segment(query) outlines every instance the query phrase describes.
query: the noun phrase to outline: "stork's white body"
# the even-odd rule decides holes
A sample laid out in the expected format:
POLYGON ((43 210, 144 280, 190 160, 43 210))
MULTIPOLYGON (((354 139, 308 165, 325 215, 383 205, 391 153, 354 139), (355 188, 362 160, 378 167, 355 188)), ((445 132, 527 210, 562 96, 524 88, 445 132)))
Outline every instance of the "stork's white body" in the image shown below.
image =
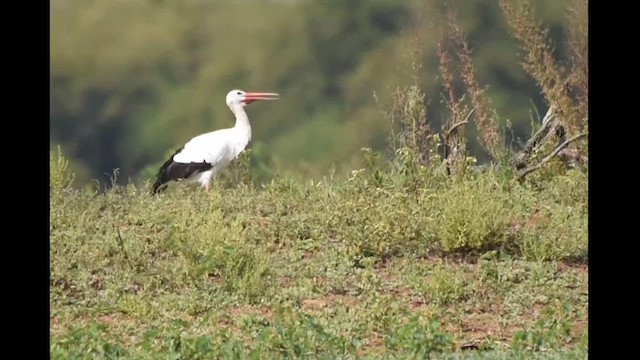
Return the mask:
POLYGON ((236 115, 236 122, 234 127, 206 133, 193 138, 174 154, 163 164, 158 172, 157 179, 153 187, 153 192, 156 193, 165 187, 168 182, 184 179, 189 181, 198 182, 208 191, 210 183, 214 175, 227 167, 244 150, 251 140, 251 128, 248 116, 244 109, 245 106, 256 100, 276 100, 278 95, 274 93, 246 93, 240 90, 234 90, 228 93, 226 101, 230 109, 236 115))
POLYGON ((211 169, 193 175, 186 179, 190 181, 199 182, 204 188, 208 187, 213 176, 217 173, 223 170, 244 150, 251 140, 251 129, 248 118, 244 121, 236 119, 236 126, 203 134, 195 137, 185 144, 183 150, 173 156, 173 161, 180 163, 199 163, 204 162, 214 165, 211 169))

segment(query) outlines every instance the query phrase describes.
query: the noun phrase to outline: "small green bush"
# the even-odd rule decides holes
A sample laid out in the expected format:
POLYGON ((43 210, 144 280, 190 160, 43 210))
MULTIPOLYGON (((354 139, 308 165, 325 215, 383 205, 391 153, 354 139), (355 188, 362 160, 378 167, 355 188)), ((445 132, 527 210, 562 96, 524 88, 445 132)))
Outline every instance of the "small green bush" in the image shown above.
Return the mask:
POLYGON ((507 241, 508 227, 518 215, 517 210, 512 207, 509 192, 505 191, 491 174, 482 174, 476 177, 458 181, 439 191, 432 197, 433 201, 428 210, 434 219, 430 224, 429 232, 444 251, 482 251, 498 247, 507 241))

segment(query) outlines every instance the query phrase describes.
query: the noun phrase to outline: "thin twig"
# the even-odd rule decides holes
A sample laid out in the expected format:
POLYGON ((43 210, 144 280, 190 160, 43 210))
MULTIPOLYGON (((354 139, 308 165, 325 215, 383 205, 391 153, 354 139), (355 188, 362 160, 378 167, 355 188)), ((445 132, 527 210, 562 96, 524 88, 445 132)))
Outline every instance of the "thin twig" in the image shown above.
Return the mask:
POLYGON ((465 121, 462 121, 455 124, 448 130, 446 134, 446 138, 448 139, 453 132, 454 131, 459 127, 463 125, 465 125, 469 123, 466 119, 465 121))
POLYGON ((471 116, 475 111, 477 108, 478 107, 474 107, 469 113, 466 117, 464 121, 468 121, 471 116))
POLYGON ((453 125, 451 127, 446 133, 445 136, 445 141, 447 141, 450 136, 453 132, 455 130, 459 127, 463 125, 465 125, 469 123, 469 119, 476 109, 476 107, 474 107, 469 113, 464 120, 453 125))
POLYGON ((447 175, 450 175, 450 170, 448 162, 448 155, 449 157, 448 151, 449 143, 449 139, 454 130, 460 127, 469 123, 469 119, 476 109, 476 107, 474 107, 465 118, 464 120, 453 125, 447 130, 444 136, 444 160, 446 163, 446 169, 447 175))
POLYGON ((567 140, 561 144, 550 154, 546 157, 539 163, 534 166, 527 168, 520 173, 517 180, 523 180, 526 175, 542 167, 571 143, 582 138, 587 136, 587 132, 581 133, 567 140))

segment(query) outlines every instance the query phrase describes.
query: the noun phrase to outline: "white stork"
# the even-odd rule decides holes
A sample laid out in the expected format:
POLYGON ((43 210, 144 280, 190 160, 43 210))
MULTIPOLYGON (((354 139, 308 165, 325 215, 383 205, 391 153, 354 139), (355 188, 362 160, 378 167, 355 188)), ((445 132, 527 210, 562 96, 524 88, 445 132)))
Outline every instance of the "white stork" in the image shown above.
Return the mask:
POLYGON ((153 195, 165 189, 169 182, 184 179, 195 182, 199 182, 208 193, 212 176, 227 167, 246 147, 251 139, 251 129, 250 122, 244 107, 258 100, 277 100, 279 95, 274 93, 245 92, 241 90, 231 90, 226 97, 226 104, 235 115, 236 119, 235 126, 207 133, 194 137, 172 155, 160 168, 157 174, 157 178, 153 186, 153 195))

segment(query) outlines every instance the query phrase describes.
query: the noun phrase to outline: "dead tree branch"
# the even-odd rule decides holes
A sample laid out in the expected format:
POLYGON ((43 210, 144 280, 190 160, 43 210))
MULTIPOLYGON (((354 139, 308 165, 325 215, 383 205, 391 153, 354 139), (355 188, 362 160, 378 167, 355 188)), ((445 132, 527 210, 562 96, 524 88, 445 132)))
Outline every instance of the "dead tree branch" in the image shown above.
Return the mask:
POLYGON ((533 166, 527 168, 520 172, 518 176, 518 180, 521 181, 525 178, 525 176, 534 171, 540 168, 550 161, 554 157, 557 155, 570 144, 575 141, 587 136, 587 133, 581 133, 569 139, 568 139, 561 144, 551 153, 547 156, 539 163, 533 166))
POLYGON ((539 145, 545 143, 550 135, 556 133, 549 130, 557 127, 558 119, 554 107, 550 107, 545 115, 543 119, 541 128, 536 131, 529 140, 525 143, 522 151, 517 155, 515 164, 516 170, 521 170, 527 167, 529 160, 535 149, 539 147, 539 145))

